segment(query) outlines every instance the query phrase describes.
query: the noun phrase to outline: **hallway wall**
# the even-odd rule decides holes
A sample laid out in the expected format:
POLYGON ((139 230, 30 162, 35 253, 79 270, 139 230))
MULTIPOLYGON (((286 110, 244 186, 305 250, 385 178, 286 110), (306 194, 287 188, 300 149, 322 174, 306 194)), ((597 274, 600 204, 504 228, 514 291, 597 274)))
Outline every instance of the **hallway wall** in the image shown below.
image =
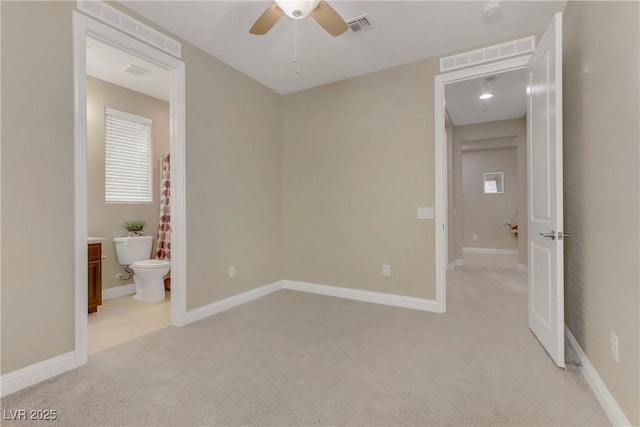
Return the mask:
POLYGON ((468 150, 462 150, 462 210, 463 218, 461 247, 517 250, 518 240, 512 236, 510 229, 504 222, 515 223, 518 209, 518 189, 517 146, 499 148, 468 150), (483 186, 484 173, 503 172, 503 192, 495 194, 485 194, 483 186))
POLYGON ((633 425, 640 425, 640 181, 638 164, 640 159, 640 130, 638 126, 640 114, 640 30, 640 2, 569 2, 564 15, 564 114, 565 230, 573 236, 565 242, 565 299, 566 323, 598 373, 633 425), (619 364, 610 355, 610 333, 615 333, 619 339, 619 364))
MULTIPOLYGON (((517 200, 515 208, 518 212, 517 219, 519 230, 519 236, 513 248, 518 250, 518 264, 525 266, 528 264, 527 237, 527 205, 526 132, 526 118, 522 118, 477 124, 453 127, 452 165, 453 193, 453 204, 456 214, 449 212, 449 222, 454 229, 453 250, 450 250, 450 263, 463 258, 462 247, 473 243, 470 236, 473 232, 464 233, 465 215, 473 215, 473 211, 468 213, 463 209, 462 188, 462 145, 474 142, 482 143, 494 141, 503 143, 505 139, 512 139, 515 144, 516 152, 517 187, 512 189, 516 195, 517 200)), ((498 233, 499 229, 494 220, 493 232, 498 233)), ((506 220, 511 221, 515 219, 513 213, 506 220)), ((513 239, 507 233, 506 238, 513 239)), ((503 231, 508 232, 507 228, 503 227, 503 231)))

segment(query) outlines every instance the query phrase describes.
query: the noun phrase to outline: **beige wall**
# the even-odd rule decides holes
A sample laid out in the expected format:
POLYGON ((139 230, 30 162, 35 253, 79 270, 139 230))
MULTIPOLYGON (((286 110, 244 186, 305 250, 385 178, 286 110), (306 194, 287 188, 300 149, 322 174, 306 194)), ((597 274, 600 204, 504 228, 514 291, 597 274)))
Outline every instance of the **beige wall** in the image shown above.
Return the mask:
POLYGON ((439 63, 436 58, 394 68, 284 96, 284 227, 285 279, 426 298, 435 298, 435 236, 433 220, 416 220, 416 207, 433 207, 435 202, 434 173, 433 75, 437 74, 439 63), (382 277, 382 264, 391 265, 391 277, 382 277))
POLYGON ((112 6, 174 38, 182 43, 182 60, 186 65, 186 126, 187 282, 187 308, 191 310, 208 304, 283 279, 282 228, 282 96, 116 2, 111 2, 112 6), (236 265, 236 278, 228 278, 228 267, 236 265))
POLYGON ((569 2, 564 17, 564 110, 565 230, 573 236, 565 242, 565 262, 566 322, 593 365, 633 425, 640 425, 640 275, 638 264, 640 257, 640 239, 639 116, 640 90, 639 59, 639 2, 569 2), (620 363, 614 362, 610 355, 610 332, 619 336, 620 363))
POLYGON ((73 350, 74 306, 73 249, 74 222, 73 213, 73 80, 71 34, 71 2, 49 3, 3 2, 1 6, 2 104, 2 162, 0 172, 2 176, 2 231, 2 307, 2 358, 1 372, 5 373, 73 350), (47 46, 36 50, 33 46, 47 46))
MULTIPOLYGON (((183 42, 183 58, 187 65, 187 292, 189 309, 283 278, 429 298, 434 298, 434 222, 415 219, 417 206, 434 206, 433 147, 433 76, 437 73, 438 59, 426 60, 282 97, 190 45, 183 42), (235 263, 239 277, 227 279, 227 266, 235 263), (392 264, 392 276, 382 278, 381 264, 392 264)), ((566 15, 565 117, 566 161, 566 225, 573 238, 567 241, 567 322, 598 371, 633 423, 640 424, 638 378, 639 342, 638 209, 638 4, 569 3, 566 15), (610 330, 620 337, 620 364, 613 363, 608 355, 610 330), (625 225, 620 232, 611 232, 611 225, 625 225)), ((2 213, 2 374, 73 350, 73 95, 71 36, 71 2, 1 2, 2 36, 2 213)))
POLYGON ((124 272, 116 257, 113 238, 127 235, 127 231, 121 225, 128 220, 142 220, 146 222, 144 233, 154 237, 154 245, 157 232, 159 213, 160 173, 162 154, 169 152, 170 146, 169 121, 169 103, 92 77, 87 78, 87 147, 88 235, 105 239, 102 243, 102 252, 106 257, 102 264, 102 280, 103 290, 133 282, 131 280, 119 280, 116 275, 124 272), (104 139, 104 120, 106 107, 112 108, 152 119, 151 133, 152 149, 152 191, 153 203, 124 204, 105 203, 104 187, 105 183, 104 166, 105 162, 104 139))
POLYGON ((267 88, 190 45, 183 44, 183 59, 186 63, 187 109, 187 226, 188 308, 192 309, 282 279, 283 275, 282 246, 282 117, 282 97, 267 88), (235 265, 237 276, 233 279, 228 278, 229 265, 235 265))
POLYGON ((518 193, 517 147, 506 147, 462 152, 462 209, 463 217, 461 247, 517 250, 518 240, 511 235, 510 227, 504 225, 504 222, 514 223, 518 207, 517 203, 518 193), (503 188, 504 193, 492 194, 484 194, 483 182, 484 174, 490 172, 502 172, 504 177, 503 188), (477 235, 477 239, 473 240, 473 234, 477 235))
MULTIPOLYGON (((453 251, 450 251, 450 262, 463 258, 462 250, 463 246, 492 248, 492 246, 483 246, 479 243, 482 236, 478 233, 479 241, 469 240, 474 232, 469 230, 465 233, 464 229, 468 214, 463 207, 462 188, 462 144, 466 142, 486 143, 488 141, 512 138, 516 145, 517 169, 517 188, 513 189, 517 196, 516 208, 518 212, 519 237, 516 246, 512 248, 518 250, 518 263, 526 266, 528 264, 527 257, 527 226, 526 222, 527 202, 526 193, 527 189, 526 154, 526 118, 521 118, 478 124, 453 127, 452 147, 453 161, 453 192, 452 196, 455 215, 451 209, 449 215, 449 223, 454 230, 453 251)), ((499 235, 501 231, 507 231, 505 227, 497 227, 494 220, 494 234, 499 235)), ((513 212, 504 211, 508 216, 502 219, 512 220, 513 212)), ((492 245, 499 243, 491 239, 486 243, 492 245)), ((507 238, 512 239, 507 233, 507 238)), ((510 246, 504 249, 512 249, 510 246)))
MULTIPOLYGON (((73 103, 72 12, 76 2, 2 2, 2 9, 2 180, 2 374, 73 350, 74 341, 73 174, 73 103)), ((281 96, 183 41, 183 59, 186 63, 187 227, 187 295, 189 310, 282 278, 281 96), (233 280, 226 278, 229 264, 237 265, 237 277, 233 280)))

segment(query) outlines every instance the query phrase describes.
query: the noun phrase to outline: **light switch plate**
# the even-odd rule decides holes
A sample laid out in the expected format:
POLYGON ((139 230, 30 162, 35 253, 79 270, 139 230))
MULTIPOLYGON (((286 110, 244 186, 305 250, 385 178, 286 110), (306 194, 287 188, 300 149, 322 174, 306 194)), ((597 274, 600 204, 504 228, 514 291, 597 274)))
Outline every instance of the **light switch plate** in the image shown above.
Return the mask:
POLYGON ((417 218, 420 219, 434 219, 434 208, 432 207, 418 207, 417 210, 417 218))

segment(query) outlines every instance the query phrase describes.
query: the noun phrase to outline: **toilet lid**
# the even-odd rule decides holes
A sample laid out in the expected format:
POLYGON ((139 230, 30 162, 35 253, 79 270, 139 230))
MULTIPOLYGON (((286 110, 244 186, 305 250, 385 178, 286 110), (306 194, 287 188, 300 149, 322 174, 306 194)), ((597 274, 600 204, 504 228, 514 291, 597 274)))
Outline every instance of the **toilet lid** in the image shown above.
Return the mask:
POLYGON ((146 260, 138 261, 133 263, 133 267, 144 269, 159 269, 168 267, 171 265, 170 261, 166 260, 148 259, 150 260, 146 260))

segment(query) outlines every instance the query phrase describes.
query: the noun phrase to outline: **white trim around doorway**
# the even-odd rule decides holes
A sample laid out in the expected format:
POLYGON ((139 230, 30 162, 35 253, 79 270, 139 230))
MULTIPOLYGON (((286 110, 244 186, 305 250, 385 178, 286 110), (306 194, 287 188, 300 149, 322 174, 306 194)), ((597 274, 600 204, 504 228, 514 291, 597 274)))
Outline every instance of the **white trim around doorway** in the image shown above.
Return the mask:
POLYGON ((521 69, 527 66, 531 55, 525 55, 455 71, 435 76, 434 81, 435 119, 434 123, 435 131, 435 176, 436 192, 435 197, 436 255, 436 305, 439 312, 446 313, 446 273, 449 266, 448 262, 447 241, 448 225, 447 194, 447 141, 445 127, 445 88, 446 84, 491 74, 521 69))
POLYGON ((187 324, 186 307, 186 164, 185 139, 185 65, 182 61, 74 10, 73 15, 74 116, 74 261, 75 335, 74 350, 76 367, 87 363, 88 353, 87 322, 87 143, 86 63, 85 40, 88 35, 117 48, 167 69, 171 72, 170 105, 170 146, 172 177, 172 191, 171 208, 172 212, 171 307, 171 322, 175 327, 187 324))

